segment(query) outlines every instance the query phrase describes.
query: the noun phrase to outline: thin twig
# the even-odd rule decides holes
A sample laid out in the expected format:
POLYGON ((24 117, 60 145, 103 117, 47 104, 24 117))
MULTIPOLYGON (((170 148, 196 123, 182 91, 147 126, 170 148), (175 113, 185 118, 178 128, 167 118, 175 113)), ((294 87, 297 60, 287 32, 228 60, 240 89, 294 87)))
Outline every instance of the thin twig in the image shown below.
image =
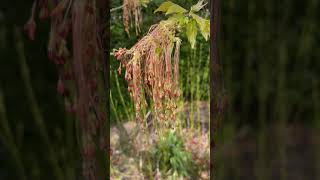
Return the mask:
POLYGON ((113 8, 110 9, 110 13, 113 12, 114 12, 123 8, 124 6, 125 5, 121 5, 121 6, 113 8))

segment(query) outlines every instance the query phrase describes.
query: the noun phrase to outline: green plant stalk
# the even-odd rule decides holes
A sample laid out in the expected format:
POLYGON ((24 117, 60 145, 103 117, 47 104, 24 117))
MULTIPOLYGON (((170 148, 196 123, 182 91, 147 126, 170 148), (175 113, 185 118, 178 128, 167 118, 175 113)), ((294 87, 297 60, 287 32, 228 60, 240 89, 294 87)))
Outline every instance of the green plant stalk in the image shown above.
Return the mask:
MULTIPOLYGON (((178 101, 177 110, 178 111, 177 114, 177 119, 176 124, 177 132, 180 133, 181 133, 181 129, 182 131, 184 124, 182 123, 186 121, 182 121, 186 118, 185 115, 184 110, 185 112, 185 106, 184 106, 185 104, 183 96, 184 98, 184 92, 180 93, 183 94, 179 97, 178 101)), ((183 84, 179 83, 180 89, 183 89, 182 85, 183 84)))
POLYGON ((66 133, 67 134, 65 138, 67 153, 68 151, 68 156, 65 160, 65 164, 67 164, 67 166, 65 170, 66 178, 72 180, 76 179, 75 176, 74 166, 75 168, 76 166, 75 159, 75 146, 74 141, 75 143, 74 132, 74 124, 73 119, 69 116, 66 115, 65 127, 66 133))
POLYGON ((12 132, 10 129, 7 116, 6 113, 5 103, 4 100, 4 96, 1 89, 0 90, 0 126, 2 130, 2 132, 0 135, 0 137, 3 143, 10 154, 11 154, 12 158, 13 159, 16 166, 17 173, 19 177, 21 180, 25 180, 26 178, 26 176, 24 166, 22 159, 21 152, 20 152, 18 147, 15 142, 13 133, 12 132))
POLYGON ((121 123, 120 122, 117 110, 116 110, 112 96, 112 94, 110 91, 110 97, 111 109, 114 111, 117 124, 121 123))
POLYGON ((38 163, 37 165, 36 161, 33 161, 31 165, 32 169, 31 171, 32 179, 35 180, 40 180, 40 172, 39 168, 40 170, 38 163))
POLYGON ((195 48, 195 49, 190 52, 192 52, 191 57, 192 55, 191 59, 190 78, 191 76, 190 81, 191 96, 190 107, 190 115, 191 129, 194 129, 195 127, 195 122, 196 120, 194 114, 195 116, 195 104, 196 106, 195 99, 195 78, 196 78, 194 74, 196 73, 194 65, 194 63, 196 60, 196 56, 197 48, 195 48))
MULTIPOLYGON (((202 79, 206 80, 207 83, 208 81, 208 90, 206 91, 204 91, 204 96, 207 97, 207 102, 208 112, 207 116, 208 115, 207 117, 209 117, 209 124, 211 123, 210 120, 211 122, 210 113, 210 87, 209 83, 210 81, 209 74, 210 74, 209 72, 210 56, 208 56, 205 67, 209 67, 205 69, 204 78, 202 79)), ((210 126, 209 128, 209 135, 210 133, 210 126)), ((210 138, 209 139, 210 141, 210 138)))
POLYGON ((34 116, 35 123, 42 139, 45 144, 48 148, 48 159, 53 169, 54 176, 58 179, 63 179, 63 176, 61 168, 60 168, 58 163, 58 159, 51 145, 44 122, 43 118, 36 100, 31 83, 31 80, 29 70, 27 65, 26 62, 23 43, 21 39, 21 35, 19 30, 16 27, 15 31, 15 35, 17 43, 17 51, 20 61, 20 69, 24 85, 25 85, 26 91, 27 99, 30 104, 31 111, 33 116, 34 116))
POLYGON ((125 114, 126 114, 128 119, 131 120, 133 119, 132 113, 130 116, 128 110, 129 109, 131 108, 127 106, 122 95, 120 88, 118 76, 115 72, 116 81, 117 89, 117 90, 120 97, 120 102, 121 100, 122 106, 123 106, 125 110, 125 114))
POLYGON ((202 72, 201 74, 202 54, 202 43, 199 43, 199 62, 197 67, 196 86, 196 98, 197 104, 198 104, 196 108, 197 112, 195 113, 197 113, 198 131, 201 132, 201 116, 200 118, 201 113, 200 112, 201 110, 199 104, 200 106, 201 99, 200 82, 201 76, 202 72))
MULTIPOLYGON (((189 70, 190 68, 191 67, 190 63, 191 59, 189 55, 187 58, 187 69, 189 70)), ((189 95, 191 99, 191 90, 190 86, 187 86, 186 88, 186 92, 188 92, 187 95, 189 95)), ((189 84, 187 85, 191 84, 191 80, 189 76, 190 75, 186 76, 186 84, 189 84)), ((191 120, 190 113, 189 111, 189 117, 186 118, 189 118, 188 128, 190 128, 191 124, 191 120)), ((189 71, 187 71, 189 72, 191 71, 189 71)), ((189 110, 190 112, 190 109, 189 110)))

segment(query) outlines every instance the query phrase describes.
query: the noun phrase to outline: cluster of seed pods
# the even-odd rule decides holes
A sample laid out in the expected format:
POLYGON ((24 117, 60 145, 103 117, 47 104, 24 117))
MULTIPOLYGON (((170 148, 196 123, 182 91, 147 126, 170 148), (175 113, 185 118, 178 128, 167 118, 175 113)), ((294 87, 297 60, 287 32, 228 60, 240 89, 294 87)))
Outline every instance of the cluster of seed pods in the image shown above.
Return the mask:
MULTIPOLYGON (((96 6, 96 0, 35 0, 33 4, 30 18, 25 26, 28 35, 31 40, 35 40, 36 24, 36 13, 39 9, 39 20, 51 19, 50 33, 48 47, 48 57, 58 68, 59 79, 57 83, 57 90, 60 95, 64 97, 66 110, 67 111, 76 115, 80 125, 81 141, 82 146, 83 168, 83 174, 86 179, 97 179, 96 172, 95 161, 96 145, 94 141, 95 136, 103 134, 100 132, 103 128, 106 116, 105 111, 103 89, 99 87, 105 85, 101 82, 102 72, 102 55, 101 40, 99 36, 99 27, 97 23, 96 6)), ((100 136, 101 148, 103 148, 106 141, 104 136, 100 136)))
POLYGON ((132 26, 134 20, 135 30, 137 35, 140 31, 140 26, 142 23, 142 15, 141 11, 142 7, 140 0, 124 0, 123 3, 123 21, 125 29, 125 30, 129 36, 129 32, 130 26, 132 26))
POLYGON ((128 83, 128 89, 135 103, 136 117, 140 122, 143 122, 141 109, 146 107, 146 97, 149 97, 152 101, 152 109, 155 113, 155 117, 166 122, 169 122, 166 120, 175 120, 176 110, 177 106, 176 101, 180 94, 179 83, 179 55, 181 40, 175 36, 178 29, 177 22, 170 20, 165 20, 156 25, 152 26, 152 30, 138 42, 129 50, 121 48, 114 53, 116 58, 120 61, 119 73, 121 72, 121 68, 125 68, 126 70, 125 78, 128 83))

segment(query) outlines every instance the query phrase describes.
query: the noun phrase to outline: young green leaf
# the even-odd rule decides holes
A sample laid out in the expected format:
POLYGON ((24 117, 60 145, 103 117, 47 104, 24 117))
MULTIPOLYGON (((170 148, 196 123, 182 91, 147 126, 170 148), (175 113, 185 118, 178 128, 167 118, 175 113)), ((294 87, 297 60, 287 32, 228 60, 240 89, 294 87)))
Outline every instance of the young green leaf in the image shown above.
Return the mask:
POLYGON ((150 0, 140 0, 140 2, 143 7, 147 7, 147 6, 150 2, 150 0))
POLYGON ((176 5, 170 1, 167 1, 163 3, 153 12, 157 13, 155 12, 167 12, 169 8, 173 5, 176 5))
POLYGON ((197 1, 199 2, 191 7, 191 12, 197 12, 201 10, 207 3, 204 3, 204 0, 199 0, 201 1, 197 1))
POLYGON ((187 12, 187 10, 180 6, 176 4, 174 4, 170 6, 167 11, 166 14, 167 15, 175 13, 183 13, 187 12))
POLYGON ((188 21, 188 17, 187 17, 184 15, 180 13, 179 14, 175 14, 169 17, 168 19, 174 20, 178 22, 179 22, 180 25, 185 25, 188 21))
POLYGON ((210 32, 210 21, 199 16, 191 12, 190 14, 194 20, 196 20, 197 23, 199 27, 201 33, 206 40, 208 40, 208 39, 210 32))
POLYGON ((197 33, 196 21, 195 20, 191 20, 187 25, 186 30, 187 37, 189 42, 190 42, 192 49, 194 49, 196 41, 197 33))

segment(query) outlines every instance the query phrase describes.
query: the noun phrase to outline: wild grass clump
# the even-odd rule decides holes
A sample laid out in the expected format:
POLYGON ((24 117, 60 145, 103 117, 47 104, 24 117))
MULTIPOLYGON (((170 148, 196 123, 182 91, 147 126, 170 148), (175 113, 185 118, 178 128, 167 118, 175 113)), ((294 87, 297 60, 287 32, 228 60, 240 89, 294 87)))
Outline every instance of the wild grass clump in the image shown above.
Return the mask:
POLYGON ((166 132, 164 136, 160 137, 159 141, 156 144, 153 152, 154 164, 157 167, 153 167, 157 173, 156 177, 160 179, 161 178, 176 177, 182 177, 191 178, 191 176, 195 174, 196 168, 195 164, 192 159, 192 155, 190 152, 186 151, 183 139, 173 131, 169 130, 171 131, 166 132))

